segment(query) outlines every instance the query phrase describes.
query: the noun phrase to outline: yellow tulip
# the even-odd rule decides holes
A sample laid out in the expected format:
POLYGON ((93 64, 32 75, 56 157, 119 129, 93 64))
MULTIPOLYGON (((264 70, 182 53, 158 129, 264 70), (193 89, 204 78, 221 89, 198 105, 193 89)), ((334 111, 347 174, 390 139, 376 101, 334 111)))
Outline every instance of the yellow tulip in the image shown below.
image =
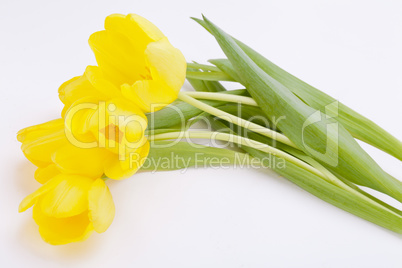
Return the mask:
MULTIPOLYGON (((113 179, 120 179, 129 177, 135 173, 143 164, 150 148, 149 143, 144 133, 147 126, 147 119, 143 112, 135 106, 129 101, 123 98, 116 98, 106 102, 97 102, 90 98, 83 98, 73 104, 66 113, 65 118, 65 126, 67 133, 72 137, 69 140, 72 146, 83 148, 93 148, 103 151, 99 155, 105 154, 105 160, 102 164, 106 176, 113 179)), ((63 156, 67 153, 59 153, 63 156)))
POLYGON ((33 217, 35 221, 39 226, 39 231, 44 241, 54 245, 57 245, 86 240, 94 230, 99 233, 106 231, 112 222, 115 214, 115 206, 110 192, 103 179, 96 179, 75 175, 69 175, 61 174, 55 176, 33 193, 27 196, 21 203, 19 207, 19 212, 23 212, 33 205, 33 217))
POLYGON ((21 148, 28 160, 38 167, 37 171, 35 173, 35 178, 39 183, 44 183, 54 176, 60 173, 60 171, 52 160, 52 156, 59 148, 68 143, 68 142, 64 133, 64 120, 60 119, 56 119, 45 123, 25 128, 19 131, 16 138, 22 143, 21 148))
POLYGON ((112 179, 123 179, 131 176, 142 166, 149 152, 150 146, 144 133, 147 126, 147 119, 144 113, 157 111, 175 100, 184 82, 186 73, 186 61, 181 52, 172 46, 166 37, 149 21, 135 14, 123 15, 117 14, 106 17, 105 30, 92 34, 89 39, 89 44, 95 55, 98 66, 88 66, 82 76, 75 77, 62 84, 59 90, 59 96, 64 105, 61 118, 21 130, 17 137, 22 144, 21 148, 27 158, 38 167, 34 178, 44 185, 25 198, 20 204, 19 211, 23 212, 33 205, 33 215, 43 239, 50 244, 63 244, 85 240, 94 230, 99 233, 104 232, 110 225, 114 217, 115 210, 113 201, 108 188, 100 177, 104 175, 112 179))
POLYGON ((143 112, 154 112, 173 102, 177 97, 178 93, 184 82, 186 73, 186 60, 180 51, 172 46, 168 40, 157 27, 147 20, 135 14, 130 14, 126 16, 119 14, 115 14, 107 17, 105 21, 105 30, 96 32, 90 36, 89 43, 95 55, 99 67, 89 65, 83 76, 73 78, 62 85, 59 90, 61 100, 66 106, 65 110, 74 102, 83 97, 92 96, 106 101, 111 98, 123 96, 141 108, 143 112))
POLYGON ((38 169, 35 173, 35 177, 40 183, 44 183, 59 173, 76 174, 93 178, 98 178, 104 174, 109 178, 118 180, 130 177, 142 166, 149 152, 149 143, 144 134, 147 123, 145 115, 128 101, 122 98, 113 99, 107 102, 96 103, 84 98, 72 104, 66 113, 65 119, 58 119, 24 129, 19 132, 17 138, 22 143, 21 147, 25 155, 38 169))
POLYGON ((86 98, 91 97, 93 102, 101 101, 105 101, 109 100, 113 98, 118 98, 122 96, 122 94, 119 87, 114 85, 110 81, 106 79, 102 72, 100 68, 96 66, 88 66, 82 76, 75 77, 67 81, 60 86, 59 91, 59 95, 60 99, 65 105, 62 114, 64 118, 65 113, 71 106, 75 102, 82 98, 86 98))

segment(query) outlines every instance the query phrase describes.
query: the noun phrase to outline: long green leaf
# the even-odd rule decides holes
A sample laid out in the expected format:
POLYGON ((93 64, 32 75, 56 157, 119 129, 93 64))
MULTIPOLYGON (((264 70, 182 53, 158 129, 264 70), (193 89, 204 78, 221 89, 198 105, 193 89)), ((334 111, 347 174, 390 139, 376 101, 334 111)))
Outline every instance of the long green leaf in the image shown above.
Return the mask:
MULTIPOLYGON (((327 202, 344 210, 378 225, 398 233, 402 234, 402 217, 397 215, 391 211, 387 210, 351 193, 323 180, 317 176, 310 173, 286 161, 286 168, 280 169, 273 166, 272 169, 289 180, 310 193, 327 202)), ((242 148, 253 156, 262 160, 263 159, 271 156, 251 148, 242 148)))
MULTIPOLYGON (((197 79, 193 79, 187 76, 186 78, 193 87, 193 88, 197 90, 199 88, 206 92, 216 92, 225 91, 225 88, 217 81, 209 81, 197 79)), ((194 72, 202 72, 198 69, 196 69, 188 68, 189 71, 194 72)))
MULTIPOLYGON (((351 188, 373 201, 369 203, 365 200, 366 207, 361 204, 361 197, 353 197, 342 189, 339 191, 341 195, 331 192, 333 187, 327 181, 321 181, 316 184, 310 178, 315 176, 301 169, 296 167, 300 173, 295 175, 293 172, 294 166, 285 165, 285 169, 281 169, 282 173, 277 172, 303 189, 313 194, 319 198, 340 208, 353 214, 396 232, 401 233, 401 218, 402 212, 395 208, 370 195, 343 178, 338 176, 339 178, 351 188), (373 202, 379 204, 373 207, 373 202), (386 209, 378 208, 382 206, 386 209), (345 194, 345 197, 341 196, 345 194)), ((211 124, 214 129, 218 131, 239 134, 244 137, 250 138, 257 141, 274 146, 296 157, 300 158, 304 153, 289 146, 280 143, 276 143, 270 138, 252 132, 236 125, 232 125, 225 121, 208 115, 206 118, 211 124)), ((264 126, 264 120, 259 122, 255 120, 260 118, 262 111, 256 107, 241 105, 229 105, 219 107, 224 111, 248 120, 254 119, 254 123, 259 123, 264 126)), ((253 156, 262 160, 262 157, 268 157, 270 156, 244 146, 241 148, 253 156)), ((198 91, 209 91, 209 89, 200 87, 195 89, 198 91)))
MULTIPOLYGON (((338 109, 338 119, 354 137, 363 141, 393 156, 402 161, 402 142, 379 126, 372 121, 345 105, 339 102, 338 109)), ((323 111, 329 104, 333 103, 337 100, 328 95, 287 72, 279 67, 248 46, 237 39, 232 38, 246 54, 265 72, 284 85, 295 94, 312 107, 323 111)), ((242 83, 241 79, 237 74, 229 60, 225 59, 214 59, 209 61, 240 83, 242 83)), ((211 32, 204 21, 196 18, 191 18, 202 26, 208 31, 211 32)))
POLYGON ((235 80, 240 83, 242 83, 241 78, 237 75, 236 71, 228 59, 210 59, 208 61, 216 66, 222 71, 224 72, 235 80))
POLYGON ((235 81, 234 79, 225 73, 223 72, 195 72, 187 70, 186 75, 189 78, 202 80, 213 81, 235 81))
POLYGON ((347 130, 333 118, 332 110, 326 110, 326 114, 307 105, 288 89, 265 72, 249 57, 229 35, 209 21, 204 18, 205 23, 216 39, 250 93, 268 117, 275 119, 285 116, 286 120, 280 120, 277 125, 279 129, 301 149, 307 154, 314 158, 329 169, 334 171, 352 182, 378 190, 402 201, 402 183, 383 171, 375 162, 358 144, 347 130), (333 123, 328 123, 320 118, 330 119, 333 123))
POLYGON ((250 157, 246 154, 226 149, 206 146, 185 142, 181 142, 164 140, 162 141, 152 141, 151 144, 150 152, 141 170, 150 171, 161 171, 185 169, 192 167, 207 167, 212 166, 216 167, 217 165, 228 166, 238 162, 242 163, 250 157))
MULTIPOLYGON (((338 119, 353 136, 401 160, 402 160, 402 142, 373 122, 340 102, 338 102, 338 119)), ((310 106, 325 112, 325 107, 337 101, 337 100, 288 73, 246 45, 236 40, 236 41, 243 50, 259 67, 276 80, 285 86, 310 106)), ((214 59, 209 61, 232 77, 235 77, 233 73, 235 70, 228 59, 214 59)), ((240 78, 237 75, 236 81, 241 82, 240 78)))
MULTIPOLYGON (((298 167, 286 160, 284 165, 279 166, 270 164, 268 167, 308 192, 329 203, 353 214, 383 227, 398 233, 402 233, 402 212, 370 195, 348 182, 347 183, 351 188, 368 198, 357 195, 338 187, 307 171, 298 167)), ((263 163, 278 163, 279 159, 272 155, 264 153, 249 147, 243 146, 238 146, 242 149, 254 157, 258 159, 263 163)), ((236 133, 233 129, 228 126, 225 121, 209 116, 210 123, 214 129, 236 133)), ((247 137, 269 144, 271 139, 255 133, 247 137)), ((297 157, 303 153, 285 145, 277 144, 284 147, 284 151, 287 151, 297 157)))
POLYGON ((187 68, 189 71, 193 71, 190 69, 200 69, 204 71, 208 71, 217 72, 221 71, 220 69, 214 66, 210 65, 201 64, 194 62, 192 63, 187 63, 187 68))
MULTIPOLYGON (((339 120, 355 137, 380 149, 392 155, 402 161, 402 142, 373 122, 342 103, 339 103, 339 120)), ((327 106, 337 100, 314 87, 306 83, 282 69, 246 45, 238 41, 239 45, 251 59, 255 61, 256 64, 275 79, 291 90, 304 101, 312 107, 314 108, 323 110, 327 106)))
MULTIPOLYGON (((335 187, 331 184, 325 181, 317 179, 314 175, 294 166, 289 166, 287 162, 285 169, 281 169, 280 172, 276 171, 283 176, 305 190, 313 194, 319 198, 342 209, 367 220, 396 232, 401 233, 401 211, 400 211, 370 195, 355 186, 347 181, 343 181, 350 187, 361 194, 372 200, 372 202, 368 202, 341 189, 335 187), (295 170, 300 173, 295 173, 295 170), (333 192, 334 188, 337 191, 333 192)), ((220 109, 243 118, 243 119, 250 120, 256 116, 262 114, 260 109, 255 107, 240 105, 228 105, 226 106, 221 106, 220 109)), ((239 133, 244 137, 246 130, 236 125, 231 125, 227 122, 211 116, 205 117, 211 124, 214 129, 219 131, 235 133, 239 133)), ((274 145, 272 139, 266 137, 255 133, 251 133, 248 131, 246 137, 267 144, 274 145)), ((291 147, 278 143, 276 147, 289 153, 297 157, 303 153, 291 147)), ((245 150, 253 156, 261 160, 270 156, 244 146, 241 148, 245 150)), ((205 87, 198 87, 196 91, 210 91, 205 87)))

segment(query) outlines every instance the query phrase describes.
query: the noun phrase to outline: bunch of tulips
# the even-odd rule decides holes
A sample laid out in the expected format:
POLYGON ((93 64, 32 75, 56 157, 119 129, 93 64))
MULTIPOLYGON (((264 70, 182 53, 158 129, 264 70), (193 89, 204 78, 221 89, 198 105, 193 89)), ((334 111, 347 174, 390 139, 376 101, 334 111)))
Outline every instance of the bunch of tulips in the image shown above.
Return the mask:
POLYGON ((261 167, 269 168, 321 199, 349 212, 390 230, 402 233, 402 212, 363 191, 359 186, 368 187, 388 195, 402 202, 402 183, 387 173, 361 148, 356 139, 367 142, 402 161, 402 143, 376 124, 324 93, 286 72, 243 43, 230 36, 207 19, 193 19, 214 36, 227 58, 210 60, 211 64, 187 63, 181 52, 173 46, 158 28, 146 19, 134 14, 125 15, 113 14, 105 19, 105 30, 93 33, 88 40, 98 66, 88 66, 83 75, 72 78, 59 87, 59 97, 64 106, 60 118, 20 130, 18 136, 23 153, 37 168, 34 177, 42 186, 23 200, 19 208, 20 213, 33 206, 33 216, 43 240, 54 245, 83 241, 94 231, 101 233, 107 230, 114 218, 115 206, 106 181, 130 178, 139 170, 171 170, 185 168, 199 164, 195 156, 201 154, 205 157, 205 166, 212 160, 234 165, 237 161, 253 161, 261 167), (196 144, 191 139, 206 139, 225 142, 225 146, 220 148, 196 144), (241 90, 226 90, 219 81, 230 81, 240 84, 241 90), (213 129, 193 131, 191 125, 200 121, 206 122, 213 129), (186 78, 196 91, 180 91, 186 78), (173 153, 184 161, 175 161, 168 157, 173 153), (159 165, 161 159, 171 159, 167 165, 159 165))

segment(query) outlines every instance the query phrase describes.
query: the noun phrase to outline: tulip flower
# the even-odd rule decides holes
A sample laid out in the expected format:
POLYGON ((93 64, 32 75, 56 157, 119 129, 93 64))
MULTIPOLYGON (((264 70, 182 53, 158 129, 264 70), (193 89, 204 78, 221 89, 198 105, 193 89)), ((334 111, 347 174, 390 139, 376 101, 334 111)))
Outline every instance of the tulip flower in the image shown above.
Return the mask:
POLYGON ((82 76, 75 77, 67 81, 60 86, 59 91, 59 97, 65 106, 62 112, 62 117, 64 117, 65 112, 69 109, 72 104, 82 98, 92 97, 92 101, 105 101, 122 96, 120 89, 120 87, 116 86, 106 79, 99 67, 95 66, 87 66, 86 70, 82 76))
POLYGON ((35 173, 35 178, 39 183, 44 183, 54 176, 60 173, 60 171, 52 160, 52 155, 61 147, 68 143, 64 133, 64 122, 61 118, 44 123, 25 128, 19 131, 16 138, 22 143, 21 148, 24 154, 28 160, 38 167, 35 173))
POLYGON ((140 110, 124 99, 113 99, 108 102, 95 103, 87 99, 83 99, 75 103, 67 110, 65 120, 59 119, 24 129, 19 132, 17 138, 22 144, 22 150, 27 158, 38 167, 34 177, 40 182, 44 183, 54 176, 60 173, 71 174, 77 174, 94 178, 100 177, 104 174, 111 179, 122 179, 130 177, 141 167, 149 152, 149 143, 144 134, 147 123, 146 117, 140 110))
MULTIPOLYGON (((65 127, 69 142, 69 149, 62 153, 58 152, 64 160, 64 157, 68 162, 84 149, 94 150, 94 153, 103 158, 103 161, 95 160, 103 169, 106 176, 113 179, 123 179, 131 176, 141 167, 149 152, 149 143, 144 133, 147 126, 147 119, 140 109, 135 106, 129 101, 123 98, 118 98, 105 102, 96 103, 90 98, 83 98, 73 104, 70 109, 66 112, 65 121, 65 127)), ((59 160, 56 155, 55 160, 59 160)))
POLYGON ((126 16, 119 14, 115 14, 107 17, 105 21, 105 30, 93 33, 89 39, 89 43, 95 55, 99 67, 89 65, 83 76, 73 78, 62 85, 59 90, 60 98, 66 106, 63 112, 74 102, 83 97, 92 96, 106 101, 114 97, 123 96, 145 112, 154 112, 173 102, 177 97, 178 93, 184 82, 186 74, 186 61, 180 50, 174 48, 160 30, 149 21, 135 14, 130 14, 126 16))
POLYGON ((54 245, 66 244, 66 243, 82 241, 88 238, 94 230, 99 233, 106 231, 112 222, 115 214, 115 206, 110 192, 103 179, 96 179, 75 175, 71 175, 59 174, 51 179, 32 194, 28 195, 21 203, 19 207, 19 212, 22 212, 33 206, 33 217, 35 221, 39 226, 39 231, 44 241, 54 245))

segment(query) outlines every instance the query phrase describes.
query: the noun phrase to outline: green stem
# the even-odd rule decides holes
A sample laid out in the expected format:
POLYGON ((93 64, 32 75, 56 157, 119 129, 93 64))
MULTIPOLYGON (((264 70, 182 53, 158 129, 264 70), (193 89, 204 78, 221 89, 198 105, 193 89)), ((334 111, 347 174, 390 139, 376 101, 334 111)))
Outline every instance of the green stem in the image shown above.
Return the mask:
POLYGON ((247 146, 263 152, 271 154, 277 157, 282 158, 318 176, 322 177, 325 175, 320 171, 297 158, 287 153, 276 148, 257 141, 246 138, 236 135, 227 133, 203 131, 199 132, 195 131, 181 131, 179 132, 171 132, 153 135, 148 137, 151 140, 161 140, 190 138, 197 139, 204 139, 217 140, 235 143, 239 145, 247 146))
POLYGON ((187 95, 194 98, 199 99, 210 100, 214 100, 227 102, 231 102, 248 105, 253 106, 258 106, 258 105, 254 99, 250 97, 241 96, 235 95, 231 95, 223 93, 205 92, 186 92, 187 95))
POLYGON ((351 193, 356 195, 365 200, 369 202, 390 212, 399 217, 401 217, 401 215, 384 206, 383 206, 357 190, 351 187, 338 178, 318 162, 312 158, 307 156, 300 157, 300 160, 301 159, 309 164, 321 172, 325 177, 324 179, 329 182, 351 193))
POLYGON ((206 104, 193 98, 184 92, 179 92, 178 98, 185 102, 186 102, 203 111, 213 115, 217 117, 245 128, 257 133, 275 140, 288 145, 292 147, 297 148, 297 146, 290 140, 286 136, 282 134, 249 121, 238 117, 206 104))
POLYGON ((171 132, 153 135, 148 137, 149 140, 156 140, 182 139, 184 138, 217 140, 221 141, 230 142, 256 149, 257 150, 274 155, 287 161, 331 183, 342 189, 362 198, 367 201, 376 206, 386 210, 400 218, 401 215, 382 205, 344 183, 311 157, 305 156, 301 160, 285 152, 278 149, 257 141, 233 134, 218 132, 200 131, 202 132, 192 131, 183 131, 179 132, 171 132))
POLYGON ((187 68, 194 69, 200 69, 206 71, 220 72, 222 71, 218 68, 214 66, 210 65, 201 64, 195 63, 187 63, 187 68))
POLYGON ((235 82, 235 80, 231 77, 225 73, 221 72, 207 72, 193 71, 189 71, 187 68, 186 76, 187 78, 194 79, 210 81, 230 81, 235 82))

